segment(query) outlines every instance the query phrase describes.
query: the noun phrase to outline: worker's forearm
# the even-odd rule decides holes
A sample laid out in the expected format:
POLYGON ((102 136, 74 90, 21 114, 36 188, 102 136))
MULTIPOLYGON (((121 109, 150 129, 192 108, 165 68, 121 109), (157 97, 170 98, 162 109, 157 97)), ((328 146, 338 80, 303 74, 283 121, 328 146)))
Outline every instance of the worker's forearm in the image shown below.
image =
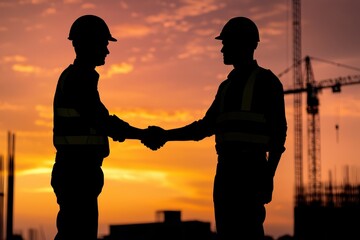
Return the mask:
POLYGON ((196 121, 192 123, 183 127, 167 130, 166 131, 166 140, 169 141, 198 141, 203 139, 206 137, 212 135, 207 133, 206 129, 208 128, 204 128, 199 121, 196 121))
POLYGON ((125 138, 128 139, 136 139, 140 140, 144 138, 145 129, 142 129, 131 126, 128 127, 130 128, 126 131, 126 135, 125 138))
POLYGON ((184 128, 180 128, 174 129, 166 130, 165 136, 167 141, 185 141, 194 140, 194 138, 190 132, 185 128, 187 127, 182 127, 184 128))

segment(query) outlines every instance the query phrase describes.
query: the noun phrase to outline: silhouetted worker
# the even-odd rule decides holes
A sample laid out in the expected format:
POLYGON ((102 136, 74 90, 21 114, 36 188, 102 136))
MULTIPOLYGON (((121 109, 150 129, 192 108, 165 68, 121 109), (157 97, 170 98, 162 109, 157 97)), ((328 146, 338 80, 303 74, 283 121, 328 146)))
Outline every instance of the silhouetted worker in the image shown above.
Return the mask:
POLYGON ((265 219, 265 205, 272 200, 273 180, 280 158, 285 149, 287 125, 285 111, 283 87, 280 81, 270 70, 260 67, 254 57, 254 53, 260 39, 258 29, 253 21, 244 17, 236 17, 231 19, 226 23, 217 39, 222 41, 222 51, 224 64, 235 66, 226 79, 221 83, 213 102, 203 118, 188 125, 180 128, 163 131, 160 127, 150 126, 149 130, 153 131, 152 138, 144 139, 143 143, 154 150, 163 145, 166 141, 193 140, 197 141, 215 134, 216 149, 218 156, 218 161, 214 183, 213 196, 217 235, 220 240, 236 239, 259 240, 264 238, 263 223, 265 219))
POLYGON ((103 159, 109 155, 109 146, 108 137, 121 142, 127 138, 140 140, 143 130, 131 126, 114 115, 110 115, 107 109, 101 101, 97 87, 99 75, 94 68, 105 64, 105 58, 109 54, 108 45, 109 41, 117 41, 112 36, 106 23, 100 17, 92 15, 85 15, 78 18, 71 26, 68 39, 71 40, 76 53, 76 59, 62 73, 58 81, 53 104, 54 123, 53 134, 53 143, 56 149, 56 159, 53 167, 51 183, 57 198, 57 202, 60 208, 57 217, 57 231, 56 240, 96 240, 98 231, 98 204, 97 199, 102 190, 104 179, 102 168, 103 159))

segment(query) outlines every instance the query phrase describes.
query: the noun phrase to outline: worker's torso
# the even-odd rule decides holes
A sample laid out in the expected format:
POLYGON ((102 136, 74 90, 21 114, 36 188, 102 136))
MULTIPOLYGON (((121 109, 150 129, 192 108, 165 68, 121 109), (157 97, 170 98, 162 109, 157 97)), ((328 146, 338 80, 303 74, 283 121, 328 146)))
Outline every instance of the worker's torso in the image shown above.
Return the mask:
POLYGON ((88 69, 72 65, 70 65, 62 74, 59 79, 54 99, 53 107, 54 113, 53 143, 58 152, 62 153, 88 156, 105 157, 109 154, 109 143, 106 135, 100 131, 95 126, 93 116, 100 119, 109 115, 108 111, 101 101, 97 89, 98 78, 99 76, 94 69, 88 69))
POLYGON ((236 71, 232 71, 223 85, 218 94, 219 112, 216 122, 216 144, 218 153, 223 153, 247 151, 267 151, 267 147, 269 140, 269 128, 267 118, 269 110, 268 99, 270 95, 268 91, 266 75, 266 70, 258 66, 243 74, 236 71))

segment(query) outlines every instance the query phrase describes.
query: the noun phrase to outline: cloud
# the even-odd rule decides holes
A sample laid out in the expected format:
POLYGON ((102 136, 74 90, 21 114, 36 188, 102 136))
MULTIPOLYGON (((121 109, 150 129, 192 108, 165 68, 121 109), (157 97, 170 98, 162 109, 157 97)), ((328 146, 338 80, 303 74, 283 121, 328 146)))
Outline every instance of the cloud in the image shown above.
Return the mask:
POLYGON ((83 1, 81 0, 63 0, 64 4, 73 4, 80 3, 83 1))
POLYGON ((24 107, 16 105, 4 102, 0 102, 0 111, 18 111, 22 109, 24 107))
POLYGON ((261 42, 267 42, 267 37, 278 36, 284 35, 287 28, 286 25, 288 24, 283 16, 285 15, 288 10, 287 4, 276 4, 270 7, 268 6, 257 6, 250 9, 251 14, 253 19, 256 23, 263 22, 266 24, 259 27, 261 42), (273 20, 280 16, 280 20, 273 20), (265 7, 267 7, 265 12, 264 9, 265 7))
POLYGON ((38 138, 36 139, 43 138, 47 138, 47 139, 53 135, 52 130, 46 131, 22 131, 18 130, 17 132, 16 130, 16 135, 25 139, 26 138, 38 138))
POLYGON ((142 56, 140 59, 142 62, 148 62, 152 60, 153 58, 154 60, 154 54, 150 52, 148 53, 147 54, 142 56))
POLYGON ((126 10, 127 9, 129 8, 128 4, 125 2, 124 1, 120 1, 120 3, 119 3, 121 8, 126 10))
POLYGON ((40 168, 35 168, 24 170, 18 173, 21 175, 31 175, 48 174, 50 171, 51 173, 52 168, 50 167, 38 167, 40 168))
POLYGON ((42 16, 46 16, 55 14, 57 12, 56 9, 56 8, 51 7, 46 9, 42 12, 42 16))
POLYGON ((264 10, 264 7, 254 7, 250 9, 251 15, 252 13, 252 18, 255 22, 256 21, 267 18, 270 19, 274 17, 275 16, 283 16, 288 10, 287 4, 283 3, 285 4, 276 4, 274 7, 270 8, 268 7, 270 6, 265 6, 266 8, 266 10, 264 10))
POLYGON ((96 5, 92 3, 85 3, 81 5, 81 8, 84 9, 95 9, 96 7, 96 5))
POLYGON ((35 120, 35 125, 40 126, 46 127, 48 128, 52 128, 53 126, 53 122, 51 121, 40 120, 42 119, 38 120, 35 120))
POLYGON ((99 71, 100 75, 104 78, 108 78, 114 76, 112 75, 125 74, 132 72, 134 68, 135 67, 131 64, 127 63, 119 63, 117 64, 113 64, 109 66, 111 67, 106 68, 106 70, 99 69, 99 71))
POLYGON ((36 105, 35 108, 36 112, 37 111, 40 118, 40 119, 35 120, 35 125, 40 126, 48 127, 52 128, 53 126, 53 121, 52 123, 53 116, 52 107, 50 106, 40 105, 36 105))
POLYGON ((15 6, 17 4, 14 0, 13 2, 7 1, 9 2, 0 2, 0 8, 5 8, 15 6))
POLYGON ((29 188, 23 189, 23 192, 34 193, 53 193, 53 188, 51 187, 41 187, 37 188, 29 188))
POLYGON ((28 64, 26 64, 27 60, 29 60, 24 55, 14 55, 5 56, 1 59, 0 63, 5 63, 12 64, 11 69, 16 72, 24 73, 29 74, 40 74, 51 75, 59 73, 61 69, 59 68, 49 69, 45 69, 34 65, 28 64))
POLYGON ((114 114, 118 116, 121 116, 129 121, 133 121, 132 119, 140 120, 144 120, 145 122, 154 121, 164 122, 171 123, 185 122, 189 122, 196 118, 196 113, 192 111, 182 110, 180 110, 172 112, 162 110, 158 110, 150 111, 146 109, 138 108, 137 109, 125 110, 118 110, 114 109, 114 114))
POLYGON ((3 62, 7 63, 12 62, 23 62, 27 61, 27 58, 25 56, 19 55, 13 55, 11 56, 4 56, 3 58, 3 62))
POLYGON ((52 119, 53 112, 52 111, 52 107, 50 106, 41 105, 37 105, 36 104, 35 109, 38 113, 41 118, 50 119, 52 119))
POLYGON ((213 36, 215 34, 215 30, 213 29, 197 29, 193 32, 196 34, 200 36, 213 36))
POLYGON ((196 39, 186 44, 188 45, 185 46, 184 52, 180 53, 178 56, 179 59, 194 58, 199 58, 205 56, 212 58, 219 56, 214 54, 212 54, 219 51, 219 49, 212 46, 207 46, 203 44, 202 43, 200 39, 196 39))
POLYGON ((106 168, 106 167, 103 169, 105 174, 106 178, 114 180, 123 181, 134 182, 144 182, 155 181, 161 183, 166 183, 166 173, 158 171, 154 171, 144 170, 143 171, 139 170, 131 170, 112 168, 106 168))
POLYGON ((193 17, 203 15, 208 13, 213 12, 222 8, 226 5, 222 3, 218 3, 214 0, 205 0, 201 1, 195 0, 183 0, 183 6, 176 8, 172 11, 163 12, 159 14, 150 16, 146 20, 150 23, 161 23, 165 26, 172 26, 174 21, 179 21, 184 19, 187 17, 193 17))
POLYGON ((12 70, 16 72, 27 73, 37 73, 41 72, 41 69, 39 67, 31 65, 23 64, 15 64, 12 66, 12 70))
POLYGON ((195 0, 184 0, 185 6, 181 7, 176 11, 178 16, 183 17, 183 18, 189 16, 197 16, 201 15, 218 10, 224 6, 223 4, 216 4, 216 0, 205 0, 201 1, 195 0))
MULTIPOLYGON (((202 1, 192 0, 184 0, 179 2, 180 6, 176 7, 169 5, 170 7, 161 12, 157 14, 151 15, 146 18, 146 22, 153 25, 156 24, 161 24, 162 28, 174 30, 181 33, 186 33, 194 29, 194 24, 193 18, 202 16, 216 11, 220 9, 225 7, 225 3, 219 3, 214 0, 206 0, 202 1)), ((196 34, 205 36, 203 35, 212 34, 208 31, 203 31, 199 30, 196 34)), ((195 24, 198 25, 199 21, 195 24)))
POLYGON ((267 24, 269 25, 259 30, 261 34, 259 35, 266 36, 276 36, 283 35, 285 27, 284 28, 285 23, 283 22, 273 22, 269 24, 267 24))
POLYGON ((120 39, 129 38, 138 38, 146 36, 154 32, 150 27, 144 25, 136 24, 122 24, 124 25, 119 25, 112 27, 112 31, 113 35, 120 39))
POLYGON ((46 0, 20 0, 19 3, 22 4, 31 4, 35 5, 43 3, 45 3, 48 1, 46 0))
POLYGON ((41 29, 45 28, 44 27, 44 25, 42 24, 36 24, 34 25, 33 25, 26 27, 26 31, 30 31, 28 32, 41 29))

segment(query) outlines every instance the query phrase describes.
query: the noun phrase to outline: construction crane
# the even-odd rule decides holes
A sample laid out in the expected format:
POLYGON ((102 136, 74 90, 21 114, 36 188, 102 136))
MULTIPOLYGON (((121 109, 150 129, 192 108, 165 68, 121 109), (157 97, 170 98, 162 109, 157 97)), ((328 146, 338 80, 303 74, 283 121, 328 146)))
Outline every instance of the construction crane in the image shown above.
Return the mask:
MULTIPOLYGON (((330 188, 325 189, 321 182, 320 139, 319 101, 318 94, 322 89, 331 88, 334 93, 340 93, 342 86, 360 83, 360 75, 341 77, 319 81, 315 81, 310 59, 315 59, 308 56, 303 59, 301 49, 301 7, 300 0, 292 0, 293 60, 293 65, 277 76, 279 77, 293 69, 293 89, 285 89, 284 94, 293 94, 294 114, 294 140, 295 188, 294 225, 294 237, 301 239, 320 239, 328 229, 329 223, 344 216, 344 213, 337 208, 335 212, 340 216, 334 214, 334 209, 326 209, 330 215, 334 215, 336 219, 325 219, 319 220, 319 216, 323 214, 323 208, 313 208, 313 206, 326 206, 323 197, 332 203, 332 192, 330 188), (308 153, 308 188, 304 188, 303 173, 303 152, 302 103, 303 93, 307 93, 307 104, 306 109, 307 113, 308 153), (303 62, 305 62, 305 71, 306 81, 304 84, 302 69, 303 62), (315 234, 319 238, 310 238, 315 234), (314 224, 318 227, 317 232, 314 228, 314 224), (323 222, 324 226, 320 227, 323 222)), ((331 233, 338 234, 336 229, 338 229, 340 236, 344 232, 352 232, 345 228, 340 230, 337 228, 331 233)), ((347 193, 345 188, 341 188, 341 193, 347 193)), ((355 70, 360 71, 359 68, 349 67, 355 70)), ((343 202, 338 202, 338 206, 342 206, 343 202)), ((339 66, 344 66, 346 65, 334 63, 339 66)), ((349 202, 344 202, 347 207, 349 202)), ((358 199, 356 195, 353 199, 358 199)), ((351 214, 347 213, 351 219, 351 214)), ((356 214, 356 211, 351 211, 356 214)), ((330 61, 325 62, 332 63, 330 61)))
MULTIPOLYGON (((300 196, 303 196, 303 153, 303 149, 302 142, 303 144, 302 123, 302 95, 299 91, 299 93, 294 93, 294 97, 293 101, 294 105, 294 145, 295 161, 295 200, 297 204, 300 200, 301 202, 300 196)), ((293 38, 293 68, 294 66, 293 78, 294 88, 299 89, 303 87, 302 69, 302 65, 301 38, 301 4, 300 0, 292 0, 293 38)))
MULTIPOLYGON (((295 181, 295 207, 305 201, 305 191, 303 177, 303 139, 302 116, 302 93, 307 93, 307 109, 308 155, 308 166, 309 188, 307 192, 311 199, 309 200, 319 200, 319 192, 321 185, 321 172, 320 149, 320 132, 319 109, 319 103, 318 94, 321 89, 328 88, 332 88, 333 92, 340 92, 340 87, 347 85, 360 83, 360 76, 355 76, 341 77, 333 79, 329 79, 316 82, 314 76, 309 56, 302 58, 301 37, 301 0, 292 0, 293 59, 293 63, 291 67, 287 69, 278 75, 279 77, 293 69, 293 89, 285 90, 285 94, 293 94, 294 114, 294 147, 295 181), (302 69, 303 62, 305 62, 305 67, 306 81, 304 85, 302 69)), ((358 70, 360 69, 327 61, 329 63, 358 70)))
MULTIPOLYGON (((311 63, 311 57, 307 56, 301 61, 305 63, 306 86, 295 87, 291 89, 284 90, 284 94, 294 94, 294 96, 300 95, 303 93, 307 93, 307 104, 306 108, 307 116, 308 152, 308 187, 305 194, 302 176, 296 176, 295 179, 298 180, 296 187, 297 191, 295 196, 297 201, 296 205, 301 204, 305 200, 308 202, 317 202, 321 200, 321 171, 320 148, 321 148, 320 141, 320 128, 319 105, 319 99, 318 95, 322 89, 331 88, 333 93, 340 93, 342 86, 357 84, 360 84, 360 75, 357 75, 342 77, 327 79, 319 81, 315 81, 314 75, 311 63)), ((295 174, 302 174, 302 158, 297 158, 295 154, 295 174)), ((301 129, 302 122, 301 121, 293 123, 300 126, 295 126, 295 130, 301 129)), ((300 108, 302 104, 298 105, 294 104, 294 108, 300 108)), ((303 146, 298 143, 295 147, 303 146)), ((295 135, 301 133, 295 131, 295 135)), ((298 151, 303 149, 297 149, 298 151)))

